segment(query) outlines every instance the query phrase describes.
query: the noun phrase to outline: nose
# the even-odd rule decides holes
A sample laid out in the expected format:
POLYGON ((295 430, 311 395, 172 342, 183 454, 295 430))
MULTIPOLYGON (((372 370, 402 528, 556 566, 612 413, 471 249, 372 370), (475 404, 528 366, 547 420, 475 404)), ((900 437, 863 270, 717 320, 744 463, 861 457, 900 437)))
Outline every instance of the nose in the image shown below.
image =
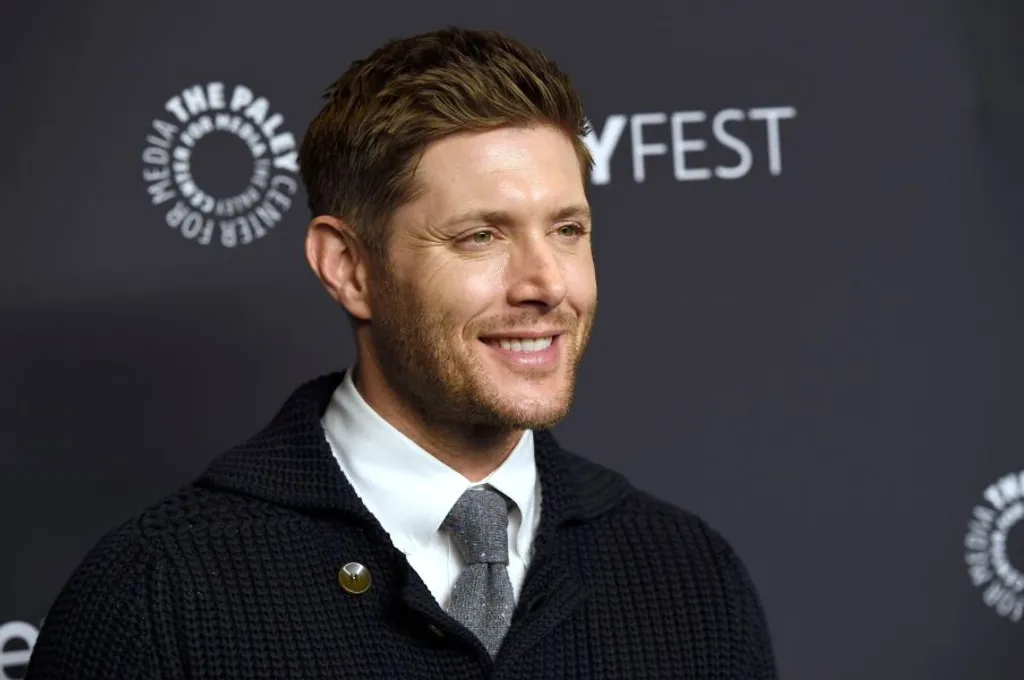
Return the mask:
POLYGON ((558 252, 544 239, 524 243, 514 251, 510 259, 507 286, 509 303, 514 306, 537 305, 549 308, 555 308, 563 301, 567 293, 566 277, 558 252))

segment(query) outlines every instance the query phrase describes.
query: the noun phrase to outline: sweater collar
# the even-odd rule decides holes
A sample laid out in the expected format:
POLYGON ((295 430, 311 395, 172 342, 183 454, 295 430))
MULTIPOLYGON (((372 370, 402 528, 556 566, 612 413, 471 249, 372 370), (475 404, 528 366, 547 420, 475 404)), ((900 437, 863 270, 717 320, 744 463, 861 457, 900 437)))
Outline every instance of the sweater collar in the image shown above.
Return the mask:
MULTIPOLYGON (((344 372, 335 372, 307 381, 293 392, 266 426, 246 441, 235 446, 218 456, 196 482, 199 486, 238 493, 294 509, 344 512, 372 521, 372 517, 340 469, 325 437, 321 419, 334 393, 344 376, 344 372)), ((534 431, 536 465, 542 491, 543 505, 538 533, 544 533, 570 521, 592 519, 605 513, 626 497, 631 487, 624 476, 562 449, 550 430, 534 431)))

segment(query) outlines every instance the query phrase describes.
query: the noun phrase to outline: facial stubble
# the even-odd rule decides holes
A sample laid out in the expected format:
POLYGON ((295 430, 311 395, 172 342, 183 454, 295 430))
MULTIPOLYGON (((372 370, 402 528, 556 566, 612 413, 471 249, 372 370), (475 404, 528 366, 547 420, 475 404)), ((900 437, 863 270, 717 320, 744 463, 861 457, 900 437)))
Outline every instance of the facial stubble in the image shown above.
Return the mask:
POLYGON ((445 428, 490 429, 501 431, 550 429, 565 417, 571 407, 579 362, 588 343, 595 311, 586 318, 575 317, 570 328, 559 340, 571 343, 566 354, 567 375, 557 393, 543 403, 525 404, 511 400, 502 393, 502 386, 493 380, 478 354, 467 350, 455 341, 460 337, 465 342, 480 342, 475 338, 463 338, 450 312, 431 312, 430 300, 421 297, 422 291, 412 286, 404 285, 391 271, 378 274, 371 294, 373 307, 372 340, 380 365, 379 369, 392 390, 427 424, 436 424, 445 428))

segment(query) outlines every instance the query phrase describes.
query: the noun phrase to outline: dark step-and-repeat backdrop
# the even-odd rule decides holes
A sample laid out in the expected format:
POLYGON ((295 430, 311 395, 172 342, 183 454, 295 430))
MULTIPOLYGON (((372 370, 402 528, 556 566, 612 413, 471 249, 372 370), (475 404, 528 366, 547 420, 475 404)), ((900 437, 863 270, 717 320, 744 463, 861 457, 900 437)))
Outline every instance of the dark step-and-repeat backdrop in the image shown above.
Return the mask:
POLYGON ((326 86, 352 62, 389 38, 454 24, 504 30, 545 50, 575 78, 593 124, 591 194, 602 305, 572 414, 556 431, 568 447, 625 473, 636 485, 703 516, 735 545, 760 588, 785 680, 1019 680, 1024 656, 1024 223, 1024 12, 1007 0, 907 2, 707 1, 575 3, 396 2, 4 1, 0 13, 3 153, 0 315, 0 679, 21 678, 46 609, 81 558, 105 531, 196 476, 218 452, 257 430, 299 382, 349 364, 354 354, 346 319, 310 274, 301 253, 307 210, 297 171, 296 148, 326 86), (176 151, 186 133, 191 138, 191 183, 175 178, 176 151))

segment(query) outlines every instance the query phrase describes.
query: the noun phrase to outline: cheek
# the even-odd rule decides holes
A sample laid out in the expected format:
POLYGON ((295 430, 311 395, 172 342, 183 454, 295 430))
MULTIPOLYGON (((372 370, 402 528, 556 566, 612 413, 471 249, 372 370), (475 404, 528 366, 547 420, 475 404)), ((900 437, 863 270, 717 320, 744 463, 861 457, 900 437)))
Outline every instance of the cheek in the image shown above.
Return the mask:
POLYGON ((460 323, 464 323, 485 312, 494 305, 495 300, 502 298, 502 273, 494 267, 479 266, 453 268, 437 273, 427 285, 433 306, 449 315, 460 323))
POLYGON ((574 261, 564 272, 568 286, 568 295, 575 306, 585 309, 593 306, 597 293, 597 285, 595 268, 592 260, 588 257, 574 261))

